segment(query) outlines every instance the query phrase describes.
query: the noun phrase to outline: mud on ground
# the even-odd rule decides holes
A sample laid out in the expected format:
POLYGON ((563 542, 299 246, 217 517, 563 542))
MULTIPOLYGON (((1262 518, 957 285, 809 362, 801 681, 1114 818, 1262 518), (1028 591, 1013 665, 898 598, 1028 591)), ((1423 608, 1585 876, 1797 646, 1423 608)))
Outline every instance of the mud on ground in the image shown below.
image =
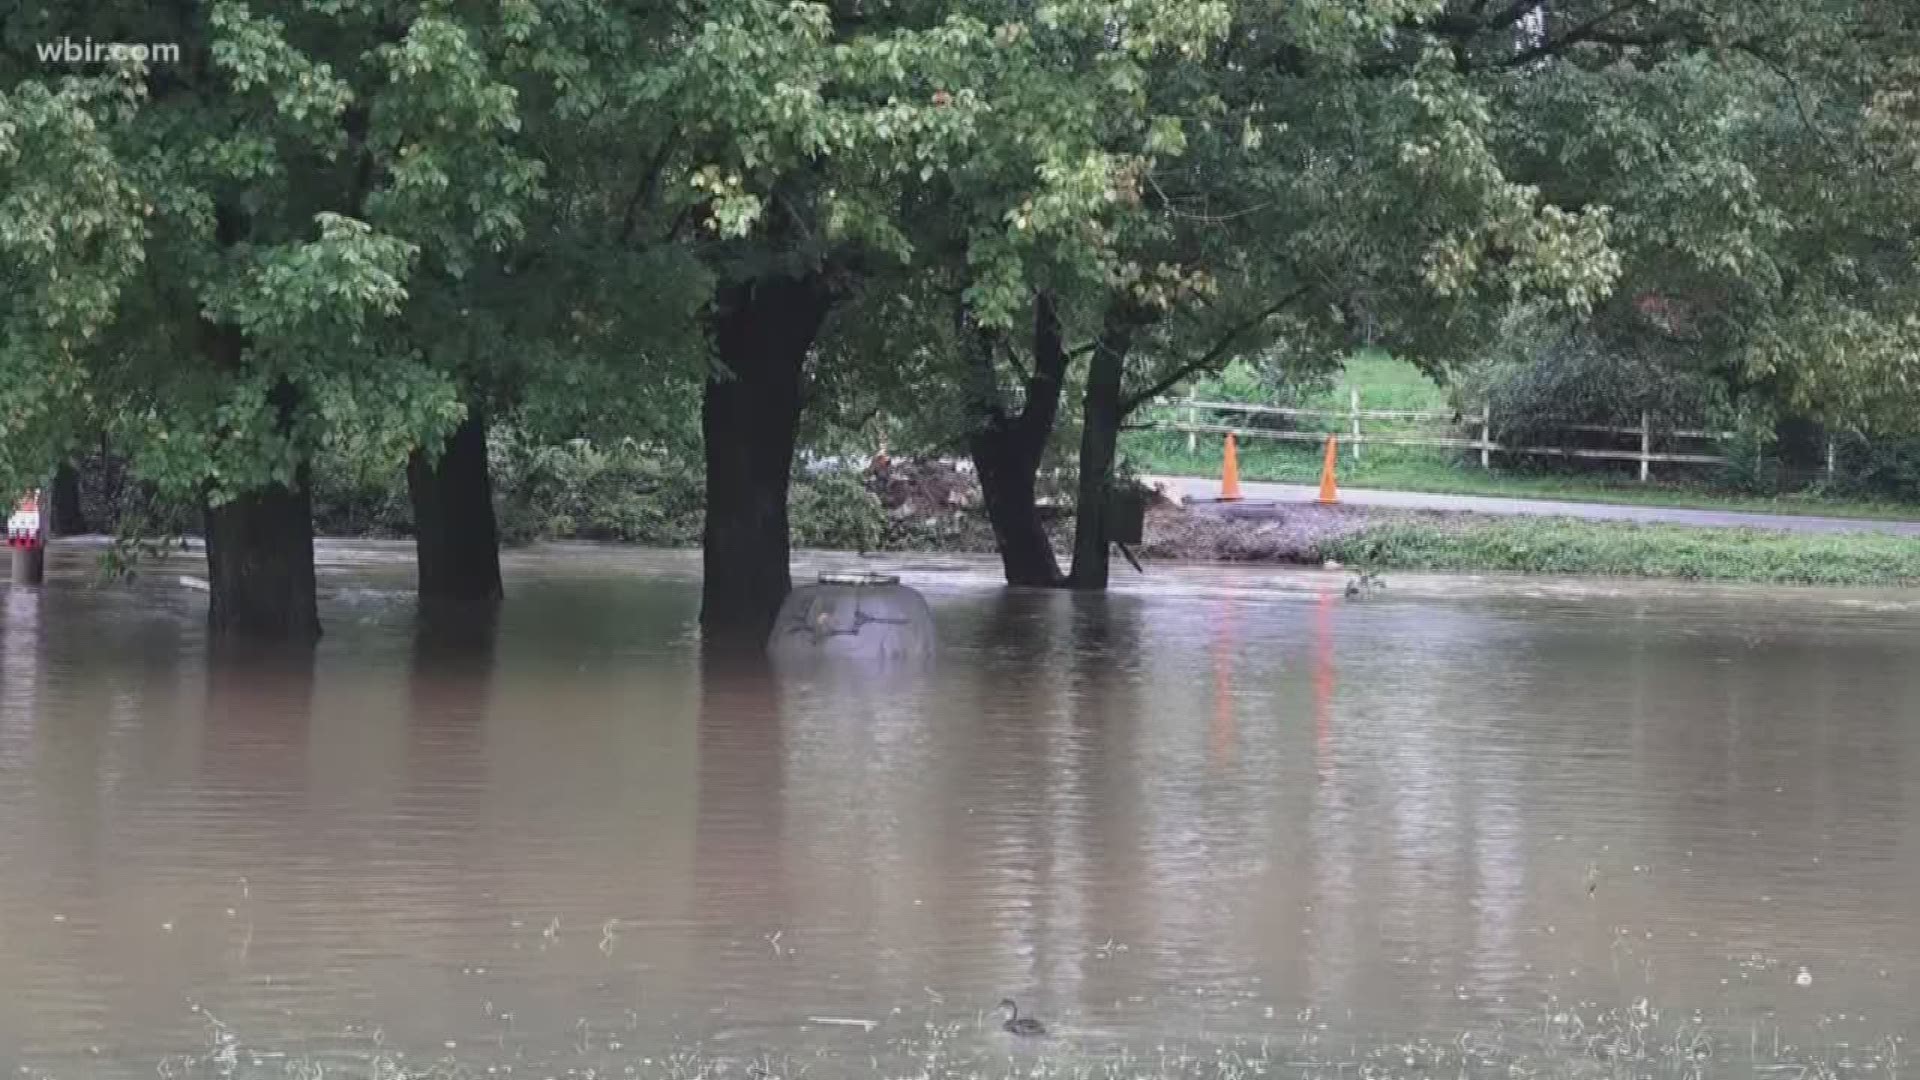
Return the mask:
MULTIPOLYGON (((1234 517, 1212 508, 1186 508, 1158 493, 1150 504, 1143 530, 1144 541, 1133 550, 1142 559, 1177 561, 1261 562, 1319 564, 1324 545, 1401 513, 1312 504, 1289 506, 1261 518, 1234 517)), ((976 475, 943 462, 893 460, 868 469, 866 486, 880 499, 890 519, 893 547, 924 547, 930 542, 941 550, 991 553, 996 549, 982 504, 976 475)), ((1043 505, 1041 509, 1058 553, 1064 558, 1070 550, 1073 525, 1070 509, 1043 505)))
POLYGON ((1148 512, 1143 534, 1144 542, 1136 549, 1141 558, 1188 561, 1320 563, 1324 544, 1352 534, 1380 520, 1377 513, 1357 508, 1304 504, 1279 510, 1277 518, 1236 518, 1212 512, 1165 505, 1148 512))

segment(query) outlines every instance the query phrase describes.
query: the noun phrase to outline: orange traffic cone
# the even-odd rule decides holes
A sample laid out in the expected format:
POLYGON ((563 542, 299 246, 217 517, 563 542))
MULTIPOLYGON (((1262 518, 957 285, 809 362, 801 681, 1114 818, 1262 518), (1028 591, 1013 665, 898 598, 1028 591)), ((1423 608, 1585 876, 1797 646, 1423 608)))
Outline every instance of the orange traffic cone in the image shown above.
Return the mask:
POLYGON ((1223 465, 1223 476, 1220 501, 1236 501, 1242 498, 1238 478, 1237 453, 1235 437, 1232 433, 1228 433, 1225 438, 1223 465))
POLYGON ((1327 440, 1322 475, 1319 488, 1318 501, 1323 504, 1332 504, 1337 502, 1337 491, 1335 477, 1337 454, 1337 437, 1329 436, 1327 440))

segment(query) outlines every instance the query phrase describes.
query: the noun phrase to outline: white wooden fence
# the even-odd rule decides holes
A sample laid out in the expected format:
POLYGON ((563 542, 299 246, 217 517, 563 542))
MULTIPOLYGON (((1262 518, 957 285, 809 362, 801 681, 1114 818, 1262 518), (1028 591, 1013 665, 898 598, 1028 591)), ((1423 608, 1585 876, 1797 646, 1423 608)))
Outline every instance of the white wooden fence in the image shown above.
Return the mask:
MULTIPOLYGON (((1358 461, 1365 445, 1395 445, 1477 450, 1481 467, 1490 469, 1492 452, 1637 462, 1640 481, 1650 481, 1652 464, 1722 465, 1728 460, 1719 454, 1653 451, 1655 430, 1644 412, 1639 426, 1564 425, 1561 430, 1637 437, 1637 449, 1617 449, 1513 446, 1491 440, 1492 418, 1489 409, 1458 419, 1451 413, 1405 410, 1370 410, 1360 408, 1358 390, 1351 390, 1349 410, 1312 409, 1176 398, 1160 398, 1161 418, 1143 425, 1151 429, 1187 432, 1189 452, 1197 450, 1197 435, 1204 433, 1318 443, 1335 433, 1358 461), (1322 419, 1331 430, 1277 430, 1230 423, 1232 416, 1265 415, 1322 419), (1400 431, 1368 433, 1366 421, 1440 422, 1463 435, 1400 431)), ((1657 431, 1663 439, 1712 443, 1734 433, 1687 429, 1657 431)), ((1830 449, 1827 469, 1833 467, 1830 449)))

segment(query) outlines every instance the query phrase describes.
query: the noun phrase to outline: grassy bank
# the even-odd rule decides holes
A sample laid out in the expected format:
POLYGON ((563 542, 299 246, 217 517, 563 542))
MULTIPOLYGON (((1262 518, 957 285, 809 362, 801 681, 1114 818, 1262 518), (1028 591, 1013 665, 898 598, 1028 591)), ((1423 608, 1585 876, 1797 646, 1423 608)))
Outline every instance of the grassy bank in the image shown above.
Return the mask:
MULTIPOLYGON (((1920 505, 1832 498, 1811 492, 1768 497, 1741 494, 1676 483, 1641 484, 1631 479, 1518 474, 1481 470, 1479 466, 1434 453, 1405 448, 1369 447, 1359 462, 1342 450, 1337 475, 1340 486, 1445 494, 1547 499, 1566 501, 1844 517, 1883 520, 1920 520, 1920 505)), ((1222 448, 1217 437, 1188 454, 1183 436, 1160 433, 1135 433, 1125 447, 1140 473, 1219 478, 1222 448)), ((1241 480, 1307 484, 1319 481, 1323 451, 1296 444, 1274 444, 1251 439, 1240 442, 1238 455, 1241 480)))
MULTIPOLYGON (((1150 514, 1140 555, 1148 560, 1318 564, 1326 559, 1376 569, 1515 572, 1862 586, 1920 584, 1920 540, 1873 534, 1812 534, 1688 528, 1542 518, 1509 518, 1303 505, 1274 520, 1233 520, 1163 507, 1150 514)), ((700 479, 690 457, 629 444, 533 446, 501 433, 492 445, 501 524, 509 539, 588 539, 672 547, 698 543, 703 508, 700 479)), ((796 547, 881 552, 993 553, 995 546, 972 476, 936 462, 897 462, 888 479, 837 472, 797 472, 790 495, 791 532, 796 547)), ((396 477, 385 476, 375 486, 340 485, 323 500, 322 531, 334 535, 405 535, 409 528, 405 491, 396 477)), ((1354 485, 1405 476, 1418 466, 1369 450, 1360 480, 1343 467, 1342 482, 1354 485)), ((1258 475, 1267 447, 1248 447, 1243 474, 1258 475)), ((1063 556, 1073 524, 1063 517, 1051 523, 1063 556)), ((1524 491, 1568 498, 1568 491, 1524 491)))
POLYGON ((1392 515, 1368 523, 1365 527, 1316 545, 1317 553, 1352 566, 1385 569, 1636 577, 1836 586, 1910 586, 1920 584, 1920 539, 1870 533, 1814 534, 1741 529, 1709 529, 1551 518, 1492 518, 1475 515, 1392 515))
MULTIPOLYGON (((1604 503, 1885 519, 1920 519, 1920 505, 1837 497, 1816 490, 1769 496, 1739 492, 1722 482, 1711 469, 1692 467, 1689 473, 1672 472, 1643 485, 1623 467, 1619 472, 1552 473, 1480 468, 1477 455, 1430 447, 1365 446, 1357 460, 1346 446, 1340 452, 1338 481, 1345 486, 1446 494, 1500 496, 1604 503)), ((1349 408, 1351 390, 1358 390, 1363 409, 1451 412, 1445 391, 1406 362, 1371 353, 1350 360, 1334 387, 1300 398, 1303 407, 1341 411, 1349 408)), ((1219 478, 1224 440, 1218 435, 1199 435, 1190 451, 1186 434, 1137 430, 1123 437, 1123 449, 1134 468, 1140 473, 1219 478)), ((1241 480, 1316 484, 1323 463, 1322 444, 1251 438, 1239 440, 1238 456, 1241 480)), ((1368 422, 1368 433, 1422 430, 1417 422, 1368 422)), ((1345 432, 1344 419, 1300 425, 1304 430, 1345 432)))

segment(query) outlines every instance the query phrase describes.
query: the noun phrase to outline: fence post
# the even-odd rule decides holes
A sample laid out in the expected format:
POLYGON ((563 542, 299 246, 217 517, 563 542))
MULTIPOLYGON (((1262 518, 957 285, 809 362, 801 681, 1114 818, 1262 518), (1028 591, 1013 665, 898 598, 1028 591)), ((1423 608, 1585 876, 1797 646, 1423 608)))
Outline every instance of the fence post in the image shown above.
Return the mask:
POLYGON ((1351 452, 1353 459, 1357 462, 1361 457, 1361 433, 1360 396, 1357 387, 1350 387, 1351 438, 1351 452))
POLYGON ((1490 469, 1490 403, 1483 403, 1480 419, 1480 463, 1484 471, 1490 469))
POLYGON ((1650 482, 1650 469, 1649 456, 1651 451, 1650 442, 1650 425, 1648 412, 1643 410, 1641 418, 1640 433, 1639 481, 1643 483, 1650 482))
POLYGON ((1833 483, 1835 475, 1835 446, 1833 437, 1829 434, 1826 439, 1825 454, 1825 481, 1829 486, 1833 483))
POLYGON ((1187 434, 1187 450, 1190 455, 1197 452, 1197 439, 1196 432, 1190 429, 1197 423, 1197 408, 1192 404, 1197 398, 1197 390, 1190 387, 1188 394, 1187 422, 1190 430, 1187 434))

